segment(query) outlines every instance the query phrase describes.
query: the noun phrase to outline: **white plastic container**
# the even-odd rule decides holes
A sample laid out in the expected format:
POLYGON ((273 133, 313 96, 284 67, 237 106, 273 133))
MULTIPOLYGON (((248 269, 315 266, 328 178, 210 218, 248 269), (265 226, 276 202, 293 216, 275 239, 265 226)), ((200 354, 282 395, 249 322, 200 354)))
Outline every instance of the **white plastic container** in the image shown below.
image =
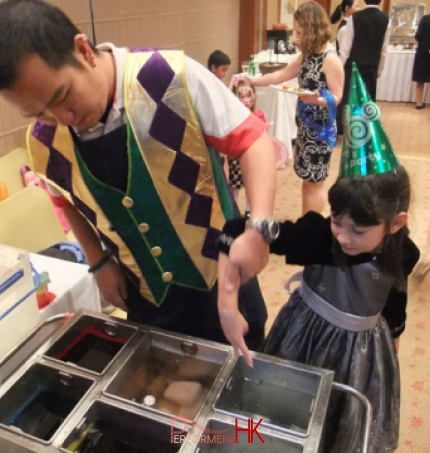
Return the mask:
POLYGON ((30 264, 29 253, 23 250, 3 245, 0 245, 0 361, 32 331, 39 324, 39 310, 35 293, 31 269, 30 264), (16 303, 22 300, 19 304, 16 303))

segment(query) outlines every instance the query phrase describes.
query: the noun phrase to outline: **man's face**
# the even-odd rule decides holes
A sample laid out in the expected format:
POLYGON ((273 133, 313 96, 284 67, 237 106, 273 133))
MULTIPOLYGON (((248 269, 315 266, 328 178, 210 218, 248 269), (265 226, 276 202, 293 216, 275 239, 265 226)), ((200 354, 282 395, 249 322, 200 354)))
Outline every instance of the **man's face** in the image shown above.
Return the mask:
POLYGON ((66 65, 58 69, 51 67, 37 55, 33 54, 26 56, 19 66, 18 75, 14 84, 11 88, 4 90, 0 93, 7 101, 17 106, 23 115, 30 118, 35 118, 48 124, 60 124, 74 127, 78 129, 85 129, 96 125, 98 120, 102 117, 108 101, 109 94, 107 78, 102 72, 96 70, 96 66, 89 63, 81 53, 75 51, 78 61, 82 63, 82 67, 77 67, 70 65, 66 65))
POLYGON ((220 80, 224 79, 229 68, 231 66, 227 64, 225 65, 221 65, 217 67, 214 66, 216 65, 212 65, 211 70, 220 80))

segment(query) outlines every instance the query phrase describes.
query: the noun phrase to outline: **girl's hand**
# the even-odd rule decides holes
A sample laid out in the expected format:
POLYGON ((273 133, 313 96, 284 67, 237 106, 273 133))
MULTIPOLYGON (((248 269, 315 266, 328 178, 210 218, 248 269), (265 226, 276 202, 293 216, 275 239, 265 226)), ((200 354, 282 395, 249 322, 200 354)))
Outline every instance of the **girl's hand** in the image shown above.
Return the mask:
POLYGON ((300 99, 305 103, 314 104, 318 104, 319 92, 318 90, 315 90, 312 95, 308 94, 299 94, 300 99))

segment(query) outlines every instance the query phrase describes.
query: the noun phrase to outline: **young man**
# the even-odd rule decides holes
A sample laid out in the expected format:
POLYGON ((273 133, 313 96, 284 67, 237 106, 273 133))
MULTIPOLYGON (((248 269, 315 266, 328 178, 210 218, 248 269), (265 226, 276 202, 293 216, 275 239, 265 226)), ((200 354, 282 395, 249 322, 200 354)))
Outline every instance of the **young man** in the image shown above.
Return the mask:
MULTIPOLYGON (((240 158, 249 192, 252 216, 265 222, 272 215, 275 189, 275 165, 267 148, 273 145, 263 127, 232 94, 202 66, 177 51, 133 52, 107 44, 96 49, 61 10, 40 0, 7 0, 0 3, 0 95, 21 110, 24 115, 38 120, 29 129, 28 145, 35 170, 47 180, 57 204, 61 206, 94 274, 101 293, 107 301, 128 311, 129 320, 218 341, 226 341, 220 326, 216 302, 217 258, 216 245, 225 220, 235 215, 235 208, 212 147, 228 155, 240 158)), ((219 270, 227 282, 241 273, 243 282, 257 274, 268 261, 268 239, 260 225, 248 229, 234 246, 234 256, 226 267, 219 270)), ((263 338, 267 314, 256 278, 243 285, 240 305, 249 325, 248 339, 251 348, 258 348, 263 338)))
MULTIPOLYGON (((338 107, 338 111, 342 112, 344 106, 348 96, 352 69, 352 62, 356 62, 359 71, 369 93, 374 102, 376 98, 377 79, 381 74, 384 66, 389 40, 390 33, 389 26, 389 19, 387 15, 378 9, 381 0, 365 0, 366 6, 363 10, 354 13, 347 23, 340 47, 340 58, 344 66, 345 72, 345 81, 342 100, 338 107)), ((342 123, 338 120, 338 133, 342 135, 342 123)))
POLYGON ((207 66, 210 71, 218 78, 223 81, 229 68, 231 63, 229 56, 220 50, 217 50, 209 55, 207 66))

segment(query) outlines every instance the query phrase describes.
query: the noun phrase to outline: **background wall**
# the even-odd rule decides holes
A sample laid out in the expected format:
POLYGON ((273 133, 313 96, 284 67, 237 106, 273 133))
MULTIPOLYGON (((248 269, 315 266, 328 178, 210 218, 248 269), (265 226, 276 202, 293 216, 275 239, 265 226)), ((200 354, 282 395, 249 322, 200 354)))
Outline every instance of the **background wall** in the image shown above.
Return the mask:
MULTIPOLYGON (((182 49, 190 56, 206 66, 208 56, 214 49, 220 49, 229 55, 232 63, 226 79, 230 79, 231 75, 239 69, 239 31, 240 17, 244 16, 252 2, 256 15, 261 10, 260 3, 264 5, 266 29, 271 29, 273 24, 280 21, 279 14, 282 0, 145 0, 46 0, 65 11, 82 31, 92 38, 94 33, 97 44, 108 40, 120 46, 135 47, 153 47, 182 49)), ((25 146, 25 131, 29 119, 22 118, 19 113, 0 99, 0 157, 19 146, 25 146)), ((330 15, 341 0, 317 0, 327 3, 330 15)), ((405 0, 410 3, 426 3, 426 13, 430 13, 430 0, 405 0)), ((253 51, 247 51, 246 56, 256 51, 257 37, 251 36, 253 51)), ((394 4, 397 0, 382 0, 381 4, 389 12, 390 2, 394 4)), ((333 25, 333 37, 335 36, 338 24, 333 25)), ((364 0, 360 0, 361 8, 365 5, 364 0)), ((298 5, 306 0, 297 0, 298 5)))
MULTIPOLYGON (((240 0, 218 0, 214 1, 186 0, 92 0, 92 8, 94 23, 93 27, 90 0, 47 0, 48 2, 60 7, 89 38, 93 38, 93 28, 97 44, 109 41, 119 46, 134 47, 150 47, 182 49, 190 56, 206 66, 208 56, 213 50, 220 49, 229 55, 232 62, 230 72, 226 77, 227 81, 238 68, 239 55, 239 22, 240 0)), ((25 146, 25 134, 28 119, 22 118, 18 112, 0 99, 0 156, 5 154, 20 146, 25 146)))

